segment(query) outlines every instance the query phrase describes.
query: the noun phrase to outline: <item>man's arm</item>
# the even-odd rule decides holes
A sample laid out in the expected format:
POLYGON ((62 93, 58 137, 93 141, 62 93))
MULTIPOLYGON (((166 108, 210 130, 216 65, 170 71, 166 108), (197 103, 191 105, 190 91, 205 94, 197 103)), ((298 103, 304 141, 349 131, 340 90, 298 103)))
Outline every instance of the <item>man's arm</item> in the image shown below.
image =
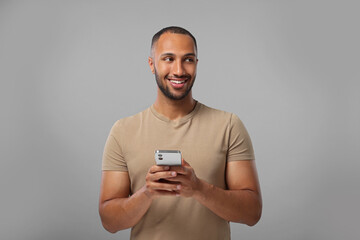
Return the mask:
POLYGON ((232 161, 227 164, 226 179, 228 191, 202 181, 201 180, 200 189, 194 196, 194 198, 207 207, 219 216, 228 221, 243 223, 252 226, 258 222, 261 216, 262 208, 262 202, 259 184, 255 165, 255 161, 249 160, 244 161, 232 161))
POLYGON ((177 189, 175 184, 160 183, 158 179, 165 178, 170 179, 175 176, 174 172, 168 171, 170 167, 162 166, 152 166, 146 176, 146 184, 130 197, 130 181, 128 172, 114 171, 102 171, 102 177, 99 204, 99 212, 103 226, 109 232, 114 233, 120 230, 132 227, 139 222, 150 206, 153 199, 161 195, 173 195, 177 194, 173 191, 177 189))
POLYGON ((102 171, 102 178, 99 205, 99 211, 102 223, 106 230, 112 233, 131 227, 137 223, 145 213, 149 207, 151 202, 147 196, 143 193, 143 189, 141 189, 130 197, 129 198, 130 188, 130 182, 128 172, 114 171, 102 171))
POLYGON ((262 208, 262 201, 255 163, 252 159, 243 161, 232 161, 227 163, 226 174, 226 180, 228 188, 225 190, 215 186, 197 178, 194 171, 188 163, 184 161, 184 166, 177 170, 179 176, 172 180, 181 182, 181 187, 179 194, 186 197, 192 197, 222 218, 228 221, 243 223, 252 226, 258 222, 261 216, 262 208))

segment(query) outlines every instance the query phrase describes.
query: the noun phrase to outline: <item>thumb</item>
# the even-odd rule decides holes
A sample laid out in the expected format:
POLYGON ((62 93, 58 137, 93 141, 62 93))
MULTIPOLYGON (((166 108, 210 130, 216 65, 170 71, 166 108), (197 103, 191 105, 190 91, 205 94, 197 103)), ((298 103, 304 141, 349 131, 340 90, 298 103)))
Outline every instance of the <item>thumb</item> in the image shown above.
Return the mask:
POLYGON ((190 166, 189 163, 184 160, 184 158, 182 158, 182 165, 185 166, 190 166))

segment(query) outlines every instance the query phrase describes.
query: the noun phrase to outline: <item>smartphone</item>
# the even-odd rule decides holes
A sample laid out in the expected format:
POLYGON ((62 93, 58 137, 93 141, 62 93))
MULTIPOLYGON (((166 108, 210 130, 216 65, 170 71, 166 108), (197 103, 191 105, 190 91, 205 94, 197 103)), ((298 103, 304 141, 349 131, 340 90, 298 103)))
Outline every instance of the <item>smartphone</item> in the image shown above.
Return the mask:
POLYGON ((156 150, 155 153, 155 160, 157 165, 177 166, 179 166, 182 164, 182 160, 181 153, 179 150, 156 150))

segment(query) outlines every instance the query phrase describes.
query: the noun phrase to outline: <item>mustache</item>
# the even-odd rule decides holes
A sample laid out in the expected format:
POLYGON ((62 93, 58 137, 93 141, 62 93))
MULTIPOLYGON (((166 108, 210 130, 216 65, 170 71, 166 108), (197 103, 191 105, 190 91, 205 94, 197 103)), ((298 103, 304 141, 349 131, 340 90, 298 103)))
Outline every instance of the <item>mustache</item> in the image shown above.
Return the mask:
POLYGON ((167 75, 166 77, 167 79, 172 78, 172 79, 177 78, 187 78, 188 79, 192 77, 188 74, 183 74, 185 75, 167 75))

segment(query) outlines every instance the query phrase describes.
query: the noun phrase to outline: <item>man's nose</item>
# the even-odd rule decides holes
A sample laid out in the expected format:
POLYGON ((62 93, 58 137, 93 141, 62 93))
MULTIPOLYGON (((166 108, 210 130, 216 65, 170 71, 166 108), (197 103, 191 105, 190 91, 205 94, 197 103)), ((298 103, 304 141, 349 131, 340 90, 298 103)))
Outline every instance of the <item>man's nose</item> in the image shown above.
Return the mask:
POLYGON ((180 76, 184 75, 185 73, 182 62, 180 61, 175 61, 173 67, 173 75, 180 76))

